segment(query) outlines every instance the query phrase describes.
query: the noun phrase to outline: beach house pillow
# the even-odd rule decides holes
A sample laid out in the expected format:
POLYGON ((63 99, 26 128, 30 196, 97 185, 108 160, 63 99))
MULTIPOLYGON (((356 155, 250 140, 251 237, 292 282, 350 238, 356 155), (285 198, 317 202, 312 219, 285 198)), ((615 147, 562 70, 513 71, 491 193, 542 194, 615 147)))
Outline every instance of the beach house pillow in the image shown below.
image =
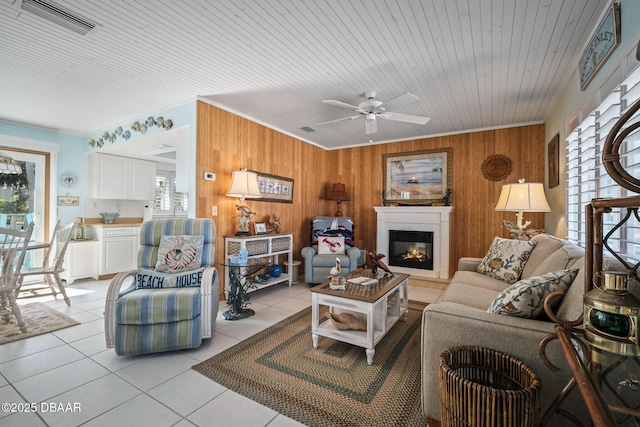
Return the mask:
POLYGON ((501 238, 495 237, 487 253, 477 268, 477 272, 481 273, 502 281, 512 284, 519 280, 525 265, 536 243, 535 241, 527 241, 501 238))
POLYGON ((162 235, 158 253, 158 259, 155 268, 157 271, 170 273, 197 269, 201 266, 202 260, 204 240, 204 236, 200 235, 162 235))
POLYGON ((156 289, 171 288, 192 287, 196 287, 200 286, 205 268, 203 267, 198 269, 174 273, 165 273, 154 270, 139 268, 137 271, 135 281, 137 289, 156 289))
MULTIPOLYGON (((561 290, 566 293, 577 274, 578 270, 559 270, 541 275, 518 281, 507 288, 496 297, 487 311, 491 313, 533 319, 538 317, 542 312, 544 308, 544 301, 547 296, 553 292, 561 290)), ((555 298, 552 302, 552 309, 560 302, 561 298, 555 298)))
POLYGON ((345 254, 345 240, 344 236, 337 236, 333 237, 325 236, 318 236, 318 254, 345 254))

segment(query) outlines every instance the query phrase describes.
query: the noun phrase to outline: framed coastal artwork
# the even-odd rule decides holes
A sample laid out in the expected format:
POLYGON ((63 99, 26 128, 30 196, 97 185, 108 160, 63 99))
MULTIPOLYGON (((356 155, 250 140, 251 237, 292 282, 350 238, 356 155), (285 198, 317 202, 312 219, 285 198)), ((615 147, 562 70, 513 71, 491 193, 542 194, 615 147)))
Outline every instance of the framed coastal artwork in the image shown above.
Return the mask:
POLYGON ((383 154, 383 204, 424 204, 442 200, 451 188, 452 180, 452 148, 440 149, 388 154, 383 154))
POLYGON ((256 200, 272 202, 287 203, 293 203, 293 191, 294 179, 268 174, 256 171, 252 171, 257 174, 258 186, 260 192, 262 196, 261 198, 256 200))

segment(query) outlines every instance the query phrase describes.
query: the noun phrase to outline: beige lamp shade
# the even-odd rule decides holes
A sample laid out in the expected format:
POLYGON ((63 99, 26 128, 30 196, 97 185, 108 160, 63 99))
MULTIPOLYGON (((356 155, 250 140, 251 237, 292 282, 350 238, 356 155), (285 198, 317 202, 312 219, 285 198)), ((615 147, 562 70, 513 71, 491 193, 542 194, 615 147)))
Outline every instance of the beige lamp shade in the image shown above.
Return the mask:
POLYGON ((257 173, 249 171, 245 169, 240 170, 234 171, 233 170, 231 184, 225 196, 234 197, 241 199, 241 205, 243 204, 245 198, 258 198, 262 197, 258 187, 257 173))
POLYGON ((551 210, 545 196, 543 183, 525 183, 522 179, 517 183, 503 185, 500 196, 495 208, 496 211, 534 212, 550 212, 551 210))

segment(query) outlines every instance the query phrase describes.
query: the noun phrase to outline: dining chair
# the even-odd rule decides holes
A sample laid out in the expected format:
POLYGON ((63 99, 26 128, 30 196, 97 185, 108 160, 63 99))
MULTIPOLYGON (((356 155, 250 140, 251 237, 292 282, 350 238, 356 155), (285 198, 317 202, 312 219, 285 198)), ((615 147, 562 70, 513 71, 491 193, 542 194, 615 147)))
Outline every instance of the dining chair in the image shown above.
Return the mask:
POLYGON ((49 288, 55 297, 57 294, 55 287, 57 287, 63 297, 66 304, 70 307, 70 301, 68 297, 60 275, 64 270, 64 257, 75 228, 75 223, 71 223, 61 227, 59 220, 54 230, 49 246, 46 251, 42 267, 22 268, 19 274, 18 285, 15 291, 16 297, 43 296, 36 291, 49 288), (42 280, 23 284, 24 277, 42 276, 42 280), (29 292, 33 295, 20 295, 29 292))
POLYGON ((6 322, 9 315, 13 314, 17 320, 18 326, 24 334, 27 330, 26 325, 21 315, 19 307, 16 301, 14 290, 18 287, 19 274, 33 230, 33 223, 30 223, 26 230, 19 230, 4 228, 0 228, 0 259, 2 263, 0 277, 0 315, 6 322))

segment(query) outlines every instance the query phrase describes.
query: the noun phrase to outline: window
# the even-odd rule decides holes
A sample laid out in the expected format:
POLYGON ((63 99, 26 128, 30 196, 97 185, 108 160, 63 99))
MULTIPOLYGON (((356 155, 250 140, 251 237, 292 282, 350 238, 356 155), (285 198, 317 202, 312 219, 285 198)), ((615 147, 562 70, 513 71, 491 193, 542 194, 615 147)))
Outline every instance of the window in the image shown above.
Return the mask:
MULTIPOLYGON (((585 207, 594 198, 613 198, 628 197, 636 195, 617 184, 607 173, 602 163, 602 150, 607 136, 615 123, 640 96, 640 67, 637 67, 615 90, 603 99, 592 113, 587 116, 567 138, 567 192, 566 196, 567 210, 567 238, 585 247, 586 227, 585 207)), ((640 224, 634 219, 625 223, 607 242, 618 253, 625 254, 629 261, 637 262, 640 258, 640 234, 640 224)), ((636 130, 629 135, 619 149, 620 163, 631 176, 640 176, 640 130, 636 130)), ((605 235, 620 222, 627 210, 615 210, 603 216, 603 231, 605 235)), ((639 113, 627 123, 638 121, 639 113)))
POLYGON ((176 184, 175 172, 169 171, 162 171, 158 170, 156 174, 156 185, 154 205, 154 215, 186 216, 188 209, 188 193, 175 192, 176 184))

